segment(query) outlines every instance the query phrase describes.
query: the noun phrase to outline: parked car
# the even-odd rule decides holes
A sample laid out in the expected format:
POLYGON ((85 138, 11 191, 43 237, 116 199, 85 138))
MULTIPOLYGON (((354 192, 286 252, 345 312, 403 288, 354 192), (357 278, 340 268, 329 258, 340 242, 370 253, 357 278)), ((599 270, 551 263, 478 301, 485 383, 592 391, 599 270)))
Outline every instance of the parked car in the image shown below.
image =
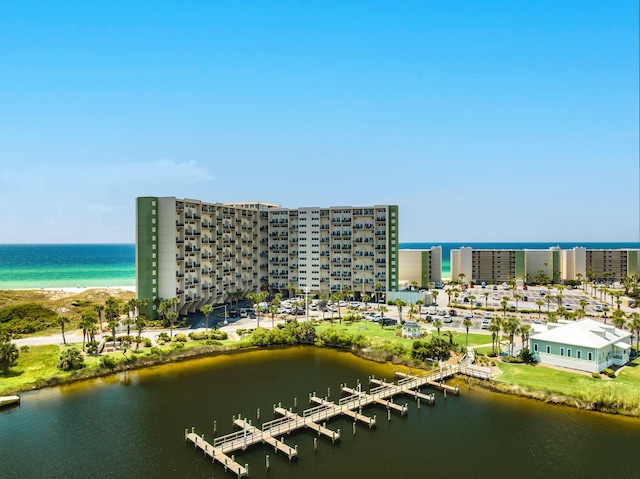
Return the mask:
POLYGON ((481 328, 483 329, 487 329, 490 323, 489 320, 485 319, 484 318, 481 324, 481 328))
POLYGON ((540 293, 541 296, 545 296, 546 294, 547 293, 543 290, 541 290, 540 293))
POLYGON ((598 312, 602 312, 602 306, 603 305, 597 304, 593 306, 594 311, 598 312))
POLYGON ((450 309, 448 313, 451 316, 457 316, 457 312, 453 309, 450 309))
POLYGON ((523 301, 528 302, 528 296, 523 296, 523 301))
POLYGON ((492 318, 492 314, 489 312, 485 312, 483 317, 485 318, 483 319, 490 320, 492 318))
POLYGON ((571 311, 573 310, 573 306, 571 304, 567 304, 566 303, 565 308, 567 311, 571 311))
POLYGON ((446 315, 446 311, 444 310, 439 310, 438 313, 438 315, 442 316, 446 315))
POLYGON ((494 290, 498 290, 498 289, 497 285, 494 285, 492 289, 494 290))
POLYGON ((528 288, 526 284, 524 284, 522 288, 522 289, 526 291, 527 289, 528 291, 528 288))
POLYGON ((251 319, 256 319, 256 314, 252 311, 248 313, 248 317, 251 319))
POLYGON ((397 325, 398 320, 391 318, 384 317, 380 319, 382 326, 393 326, 397 325))
POLYGON ((452 323, 452 319, 451 316, 447 315, 445 315, 442 320, 444 324, 445 323, 452 323))
POLYGON ((473 317, 473 313, 469 312, 467 312, 464 316, 465 319, 472 319, 473 317))

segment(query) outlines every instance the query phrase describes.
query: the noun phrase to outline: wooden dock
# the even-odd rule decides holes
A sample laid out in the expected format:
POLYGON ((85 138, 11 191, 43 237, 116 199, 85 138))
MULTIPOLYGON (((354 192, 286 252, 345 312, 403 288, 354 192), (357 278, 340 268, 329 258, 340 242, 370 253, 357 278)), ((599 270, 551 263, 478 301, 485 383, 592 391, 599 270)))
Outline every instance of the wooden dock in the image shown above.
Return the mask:
MULTIPOLYGON (((314 393, 309 395, 310 408, 304 410, 301 415, 293 410, 274 405, 273 412, 281 417, 263 423, 260 429, 253 426, 251 420, 233 417, 233 424, 241 430, 214 438, 212 443, 206 441, 204 434, 196 434, 194 428, 185 430, 185 440, 201 451, 214 462, 219 462, 225 469, 234 473, 239 478, 248 476, 249 470, 247 463, 243 466, 236 461, 233 453, 246 450, 250 446, 260 443, 271 445, 276 453, 281 452, 290 460, 297 458, 297 445, 292 447, 285 443, 284 436, 303 428, 313 429, 319 437, 324 436, 334 443, 340 440, 340 428, 335 431, 326 427, 326 422, 335 417, 343 415, 353 418, 353 433, 355 434, 357 421, 371 428, 376 426, 376 416, 370 417, 362 414, 363 407, 374 404, 380 404, 386 408, 389 420, 392 410, 406 416, 409 404, 396 404, 393 397, 402 394, 414 397, 420 408, 420 402, 425 401, 431 406, 435 401, 435 393, 425 394, 419 390, 423 387, 431 386, 442 389, 445 399, 447 391, 459 394, 458 386, 451 386, 444 384, 445 380, 458 373, 487 378, 486 368, 480 368, 443 365, 438 370, 430 371, 417 375, 395 371, 395 376, 399 378, 395 384, 372 377, 368 380, 374 386, 368 392, 362 391, 362 384, 358 381, 356 389, 341 384, 341 393, 347 395, 340 398, 337 404, 326 398, 319 397, 314 393)), ((269 456, 266 455, 266 468, 269 469, 269 456)), ((314 449, 318 446, 314 437, 314 449)), ((293 400, 297 409, 297 399, 293 400)))

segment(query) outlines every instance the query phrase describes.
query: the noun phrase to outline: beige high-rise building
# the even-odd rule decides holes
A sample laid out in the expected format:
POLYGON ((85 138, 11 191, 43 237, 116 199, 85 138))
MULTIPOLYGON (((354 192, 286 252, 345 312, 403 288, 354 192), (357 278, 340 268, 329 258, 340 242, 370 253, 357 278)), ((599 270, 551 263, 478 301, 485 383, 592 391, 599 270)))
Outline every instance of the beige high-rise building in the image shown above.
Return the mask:
POLYGON ((232 292, 240 291, 244 294, 262 289, 285 293, 290 288, 313 295, 330 294, 348 289, 356 296, 397 289, 399 272, 398 235, 399 220, 398 207, 393 205, 322 207, 309 207, 290 209, 267 203, 206 203, 199 200, 170 197, 139 197, 137 201, 136 279, 138 297, 151 299, 147 314, 154 316, 159 299, 178 298, 177 310, 180 315, 197 311, 205 304, 224 303, 232 292))

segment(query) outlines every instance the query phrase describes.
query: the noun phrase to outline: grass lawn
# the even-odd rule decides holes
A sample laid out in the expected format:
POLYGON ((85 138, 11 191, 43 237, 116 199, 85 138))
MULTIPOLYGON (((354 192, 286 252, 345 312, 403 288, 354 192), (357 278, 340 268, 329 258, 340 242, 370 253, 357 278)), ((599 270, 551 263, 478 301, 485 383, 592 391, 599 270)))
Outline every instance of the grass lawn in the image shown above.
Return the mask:
MULTIPOLYGON (((340 331, 344 331, 353 334, 360 334, 371 340, 373 344, 381 343, 387 340, 400 343, 406 347, 411 347, 415 339, 404 338, 397 336, 396 332, 400 331, 400 326, 394 327, 390 326, 383 328, 377 323, 365 321, 352 323, 343 321, 341 325, 338 321, 334 321, 333 327, 340 331)), ((491 343, 491 335, 469 333, 468 345, 472 347, 481 344, 491 343)), ((454 342, 464 346, 466 341, 466 332, 454 332, 454 342)), ((319 333, 331 327, 330 322, 326 321, 324 323, 316 324, 316 332, 319 333)), ((440 334, 444 337, 444 333, 447 329, 441 328, 440 334)), ((437 335, 437 331, 433 330, 429 335, 437 335)))
POLYGON ((589 398, 596 394, 602 394, 613 395, 630 399, 640 399, 640 359, 635 359, 631 366, 624 369, 617 378, 612 380, 596 379, 584 374, 566 371, 539 365, 534 366, 519 364, 496 363, 503 373, 495 377, 497 381, 521 386, 531 390, 544 391, 582 398, 589 398))
POLYGON ((5 391, 16 388, 24 384, 28 384, 60 374, 61 372, 56 366, 60 356, 61 348, 57 345, 44 345, 40 346, 30 346, 27 351, 21 350, 18 360, 15 366, 11 367, 7 375, 0 375, 0 396, 5 391))

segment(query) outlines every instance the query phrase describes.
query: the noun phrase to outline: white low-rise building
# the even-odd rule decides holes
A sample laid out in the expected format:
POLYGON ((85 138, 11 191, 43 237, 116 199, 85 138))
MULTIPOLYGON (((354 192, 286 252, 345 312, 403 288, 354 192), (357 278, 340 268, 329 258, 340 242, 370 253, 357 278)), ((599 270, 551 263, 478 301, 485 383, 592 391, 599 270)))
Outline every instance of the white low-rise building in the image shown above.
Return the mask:
POLYGON ((628 362, 631 348, 630 332, 586 318, 578 321, 568 321, 562 320, 557 323, 548 323, 548 330, 532 335, 529 340, 530 350, 534 355, 537 361, 541 363, 589 372, 600 372, 607 367, 624 365, 628 362))

